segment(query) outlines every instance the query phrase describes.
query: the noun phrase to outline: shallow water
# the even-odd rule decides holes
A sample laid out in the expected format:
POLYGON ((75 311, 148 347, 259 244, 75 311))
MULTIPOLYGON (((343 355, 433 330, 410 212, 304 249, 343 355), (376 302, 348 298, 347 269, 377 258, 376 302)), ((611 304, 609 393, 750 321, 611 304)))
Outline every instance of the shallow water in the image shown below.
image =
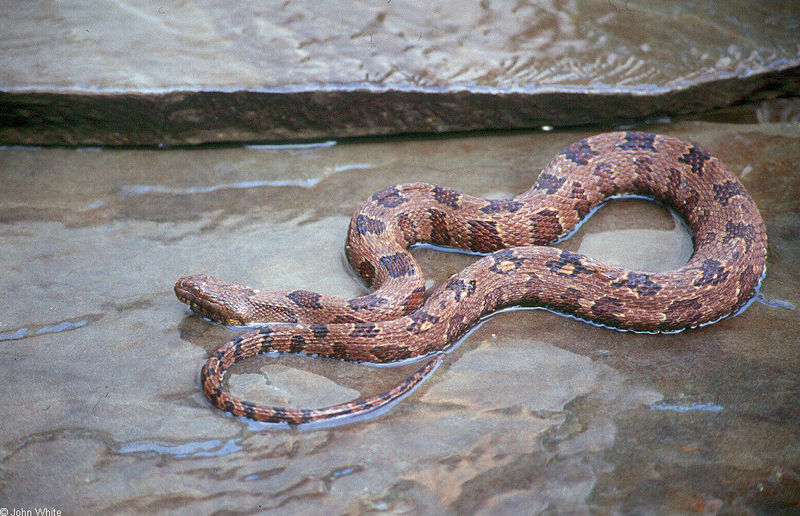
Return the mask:
MULTIPOLYGON (((0 337, 4 358, 0 414, 0 507, 58 507, 69 512, 272 510, 279 514, 383 511, 419 513, 656 512, 759 512, 794 507, 800 500, 800 329, 798 312, 789 305, 756 303, 739 316, 708 327, 668 336, 614 332, 540 310, 513 310, 494 315, 469 335, 427 382, 389 412, 370 420, 321 430, 277 430, 227 416, 207 403, 199 385, 199 369, 210 353, 237 332, 190 314, 171 292, 176 277, 201 271, 261 288, 305 288, 348 297, 365 291, 346 265, 342 249, 350 213, 371 193, 396 182, 429 181, 486 197, 511 196, 528 188, 541 168, 564 146, 591 133, 575 131, 279 146, 176 150, 0 149, 0 253, 2 257, 0 337)), ((799 305, 800 129, 796 123, 728 124, 684 122, 646 127, 695 142, 721 158, 742 180, 760 207, 769 231, 769 266, 762 290, 764 298, 799 305)), ((238 393, 279 403, 320 406, 384 389, 418 366, 380 368, 305 357, 259 358, 236 367, 230 384, 238 393)), ((691 238, 669 212, 646 201, 625 200, 604 206, 564 247, 634 267, 663 270, 683 263, 691 251, 691 238)), ((473 261, 471 256, 422 248, 415 251, 433 284, 473 261)))
MULTIPOLYGON (((261 5, 214 2, 157 5, 139 0, 118 0, 99 10, 84 2, 65 1, 43 7, 36 3, 0 4, 3 33, 0 42, 4 65, 0 85, 5 91, 151 92, 209 90, 238 90, 282 92, 366 89, 393 91, 562 91, 587 92, 634 91, 649 95, 715 79, 746 76, 797 65, 800 58, 796 35, 800 22, 797 0, 731 0, 727 2, 594 0, 581 2, 477 2, 463 5, 444 1, 426 2, 425 6, 406 0, 323 3, 304 0, 261 5)), ((180 117, 186 105, 178 105, 167 117, 180 117)), ((188 109, 196 115, 205 108, 199 104, 188 109)), ((124 118, 112 130, 123 130, 124 118)), ((367 118, 372 117, 368 109, 359 111, 367 118)))

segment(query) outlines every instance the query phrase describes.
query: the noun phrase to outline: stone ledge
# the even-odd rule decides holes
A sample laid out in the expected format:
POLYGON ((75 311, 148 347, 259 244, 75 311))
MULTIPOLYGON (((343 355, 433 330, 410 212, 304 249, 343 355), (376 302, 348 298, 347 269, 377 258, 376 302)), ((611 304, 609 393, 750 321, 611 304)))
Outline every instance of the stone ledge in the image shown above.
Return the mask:
POLYGON ((682 89, 590 91, 566 88, 537 91, 487 91, 483 89, 442 90, 381 87, 328 87, 307 91, 166 91, 154 93, 130 92, 21 91, 0 92, 0 143, 7 145, 176 145, 250 141, 292 140, 493 129, 553 127, 611 123, 701 112, 734 104, 796 94, 800 76, 800 65, 743 77, 731 77, 693 84, 682 89))

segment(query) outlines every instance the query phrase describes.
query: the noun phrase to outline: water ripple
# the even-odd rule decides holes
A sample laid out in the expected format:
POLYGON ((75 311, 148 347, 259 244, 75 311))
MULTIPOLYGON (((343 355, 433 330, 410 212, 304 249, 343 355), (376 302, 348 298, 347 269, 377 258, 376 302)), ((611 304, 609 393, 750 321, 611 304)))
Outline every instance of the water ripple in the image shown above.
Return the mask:
POLYGON ((199 457, 219 456, 226 455, 236 452, 242 449, 240 444, 241 439, 238 438, 225 441, 214 439, 203 441, 195 441, 173 446, 163 445, 151 442, 138 442, 125 444, 118 449, 118 453, 124 454, 131 453, 154 452, 164 455, 170 455, 176 458, 199 457))

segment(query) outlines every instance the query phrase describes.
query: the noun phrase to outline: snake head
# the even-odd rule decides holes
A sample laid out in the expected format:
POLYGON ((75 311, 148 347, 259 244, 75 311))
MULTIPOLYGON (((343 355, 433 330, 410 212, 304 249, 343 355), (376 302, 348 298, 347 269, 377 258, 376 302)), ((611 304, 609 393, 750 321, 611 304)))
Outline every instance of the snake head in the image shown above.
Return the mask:
POLYGON ((203 316, 226 325, 239 326, 248 324, 247 315, 249 308, 243 300, 247 299, 247 294, 255 294, 255 291, 237 283, 223 281, 210 276, 201 274, 183 277, 177 280, 174 286, 174 291, 179 300, 185 303, 195 312, 203 316))

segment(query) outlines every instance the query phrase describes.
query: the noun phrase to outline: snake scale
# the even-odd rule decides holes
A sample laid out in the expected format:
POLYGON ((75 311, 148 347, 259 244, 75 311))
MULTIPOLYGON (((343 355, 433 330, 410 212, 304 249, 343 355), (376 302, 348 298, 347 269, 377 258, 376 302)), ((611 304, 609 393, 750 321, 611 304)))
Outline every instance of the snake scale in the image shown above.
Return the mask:
POLYGON ((355 212, 350 224, 346 251, 349 262, 373 290, 370 294, 349 300, 334 298, 304 290, 264 292, 204 275, 186 276, 175 283, 176 296, 199 314, 229 325, 263 325, 228 342, 211 355, 200 374, 205 394, 220 409, 259 421, 298 424, 372 411, 400 398, 433 371, 445 355, 442 351, 466 333, 482 316, 504 306, 522 303, 545 307, 602 325, 631 330, 666 332, 708 324, 743 309, 754 296, 765 271, 767 251, 766 230, 759 211, 742 184, 716 158, 700 148, 671 137, 639 132, 617 132, 597 135, 569 145, 550 162, 529 190, 512 199, 484 200, 433 184, 413 183, 393 186, 377 192, 355 212), (221 384, 226 371, 238 360, 271 351, 335 357, 349 361, 390 362, 438 353, 436 357, 400 385, 383 394, 321 409, 298 409, 259 405, 235 397, 221 384), (624 269, 575 253, 546 246, 568 235, 591 211, 612 196, 645 196, 672 207, 684 218, 694 238, 694 253, 688 262, 677 270, 655 273, 624 269), (423 272, 408 249, 416 243, 428 243, 486 254, 425 296, 423 272))

